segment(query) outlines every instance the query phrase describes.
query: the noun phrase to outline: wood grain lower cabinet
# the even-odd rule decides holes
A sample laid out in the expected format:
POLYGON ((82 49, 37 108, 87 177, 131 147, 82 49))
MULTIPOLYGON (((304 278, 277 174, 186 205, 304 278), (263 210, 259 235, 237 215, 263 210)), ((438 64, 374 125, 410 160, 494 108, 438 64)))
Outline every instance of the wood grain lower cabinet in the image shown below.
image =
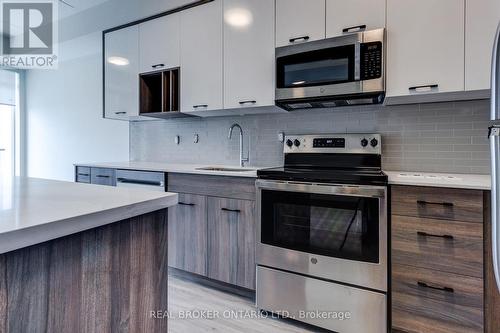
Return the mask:
POLYGON ((254 213, 255 205, 253 201, 210 197, 208 201, 208 277, 214 279, 249 289, 255 289, 255 222, 254 213))
POLYGON ((207 209, 207 197, 201 195, 179 194, 179 204, 169 209, 168 216, 169 223, 168 227, 169 239, 169 266, 204 276, 207 275, 207 217, 206 213, 207 209))
POLYGON ((392 186, 391 191, 391 250, 392 264, 391 268, 392 300, 392 327, 394 332, 419 333, 476 333, 484 332, 485 314, 485 295, 489 292, 485 289, 484 276, 484 243, 485 207, 486 197, 483 191, 407 186, 392 186))
POLYGON ((169 209, 169 266, 226 283, 249 289, 255 289, 255 178, 201 175, 168 173, 168 191, 179 193, 179 205, 169 209))

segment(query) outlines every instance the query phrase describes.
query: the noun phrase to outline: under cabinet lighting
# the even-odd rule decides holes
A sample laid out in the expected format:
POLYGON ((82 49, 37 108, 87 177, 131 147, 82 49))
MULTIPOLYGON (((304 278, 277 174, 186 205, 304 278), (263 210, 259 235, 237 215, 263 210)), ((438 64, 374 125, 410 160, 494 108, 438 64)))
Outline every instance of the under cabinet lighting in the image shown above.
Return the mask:
POLYGON ((107 59, 108 63, 119 66, 126 66, 130 64, 129 60, 127 58, 116 56, 112 56, 107 59))

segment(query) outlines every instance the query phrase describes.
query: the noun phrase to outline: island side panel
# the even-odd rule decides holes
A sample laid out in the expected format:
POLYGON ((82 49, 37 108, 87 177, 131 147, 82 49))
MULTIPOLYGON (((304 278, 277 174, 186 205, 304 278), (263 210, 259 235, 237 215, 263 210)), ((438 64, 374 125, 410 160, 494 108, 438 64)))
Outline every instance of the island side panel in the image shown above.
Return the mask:
POLYGON ((167 310, 168 271, 167 254, 168 243, 166 210, 161 210, 41 244, 25 248, 0 255, 0 332, 110 332, 114 331, 129 332, 167 332, 167 320, 151 318, 150 311, 167 310))

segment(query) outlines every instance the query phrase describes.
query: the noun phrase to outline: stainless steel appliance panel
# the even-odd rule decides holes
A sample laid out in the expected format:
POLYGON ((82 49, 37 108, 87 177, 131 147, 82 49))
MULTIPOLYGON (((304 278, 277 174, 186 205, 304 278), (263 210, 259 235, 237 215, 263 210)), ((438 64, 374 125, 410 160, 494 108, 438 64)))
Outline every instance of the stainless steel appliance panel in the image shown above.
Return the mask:
POLYGON ((257 180, 256 184, 257 190, 257 240, 256 260, 257 264, 340 282, 356 285, 381 291, 387 292, 387 196, 385 187, 377 186, 319 184, 268 180, 257 180), (376 198, 379 204, 378 211, 378 262, 369 262, 335 257, 271 245, 264 243, 262 237, 262 223, 266 223, 262 217, 263 204, 262 193, 266 190, 275 190, 296 193, 309 193, 364 198, 376 198))
POLYGON ((491 167, 492 184, 491 197, 491 212, 492 234, 492 245, 494 272, 498 288, 500 289, 500 208, 499 202, 500 188, 500 138, 500 24, 499 24, 494 44, 492 61, 491 100, 491 120, 495 123, 490 129, 491 167))
POLYGON ((387 295, 380 293, 361 289, 285 272, 278 270, 257 266, 257 282, 256 303, 258 308, 291 317, 306 323, 337 332, 342 333, 387 333, 387 295), (350 318, 346 319, 349 313, 350 318))

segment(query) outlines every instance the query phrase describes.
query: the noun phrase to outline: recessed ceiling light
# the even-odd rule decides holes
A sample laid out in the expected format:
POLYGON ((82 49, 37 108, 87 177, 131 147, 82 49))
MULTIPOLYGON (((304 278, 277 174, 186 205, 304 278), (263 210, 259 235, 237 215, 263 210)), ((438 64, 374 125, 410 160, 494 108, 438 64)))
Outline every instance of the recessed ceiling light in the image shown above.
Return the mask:
POLYGON ((249 26, 252 22, 253 20, 253 16, 251 12, 247 9, 243 8, 232 8, 234 9, 230 9, 225 12, 225 19, 226 23, 232 26, 236 27, 241 28, 249 26))
POLYGON ((291 84, 293 85, 301 85, 307 82, 305 81, 296 81, 291 84))
POLYGON ((128 59, 123 57, 116 56, 112 56, 107 58, 108 63, 119 66, 126 66, 130 63, 128 59))

